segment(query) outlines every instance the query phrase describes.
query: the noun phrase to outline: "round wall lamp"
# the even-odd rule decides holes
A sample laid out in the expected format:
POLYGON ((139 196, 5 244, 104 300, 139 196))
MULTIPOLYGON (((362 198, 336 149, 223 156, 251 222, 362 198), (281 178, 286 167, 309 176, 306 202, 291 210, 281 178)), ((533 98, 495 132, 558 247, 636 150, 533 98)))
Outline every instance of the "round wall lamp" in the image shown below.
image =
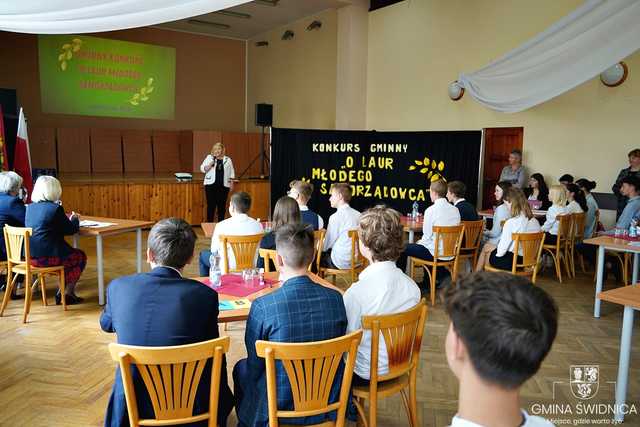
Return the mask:
POLYGON ((606 86, 611 87, 615 87, 620 85, 627 79, 628 75, 628 66, 622 61, 618 63, 607 69, 600 74, 600 79, 602 83, 606 86))
POLYGON ((451 100, 456 101, 460 100, 463 97, 465 90, 459 83, 458 81, 453 81, 448 87, 448 94, 451 100))

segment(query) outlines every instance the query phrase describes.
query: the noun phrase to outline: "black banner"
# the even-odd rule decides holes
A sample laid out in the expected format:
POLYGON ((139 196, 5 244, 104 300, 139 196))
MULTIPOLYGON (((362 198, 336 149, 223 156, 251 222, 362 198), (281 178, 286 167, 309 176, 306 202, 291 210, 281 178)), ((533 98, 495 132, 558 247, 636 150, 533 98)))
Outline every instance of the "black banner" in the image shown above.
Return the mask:
POLYGON ((309 207, 327 220, 334 210, 330 208, 328 191, 332 183, 347 182, 352 185, 353 195, 351 206, 361 211, 381 203, 387 204, 404 214, 410 213, 414 201, 418 202, 421 212, 431 204, 428 191, 430 182, 442 178, 448 181, 461 179, 467 186, 467 199, 475 205, 477 197, 481 144, 481 131, 393 132, 309 130, 272 128, 271 197, 272 205, 289 190, 289 181, 300 179, 312 182, 315 189, 309 207))

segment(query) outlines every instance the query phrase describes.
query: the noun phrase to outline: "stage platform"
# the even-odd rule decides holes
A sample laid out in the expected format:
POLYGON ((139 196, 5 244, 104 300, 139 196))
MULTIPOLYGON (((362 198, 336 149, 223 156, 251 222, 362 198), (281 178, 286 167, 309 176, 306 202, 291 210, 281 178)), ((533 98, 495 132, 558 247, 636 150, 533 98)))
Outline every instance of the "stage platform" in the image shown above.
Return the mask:
MULTIPOLYGON (((62 199, 65 210, 69 211, 73 210, 83 215, 154 221, 167 217, 181 217, 194 226, 206 221, 206 201, 203 185, 203 174, 194 173, 192 181, 180 182, 170 173, 91 174, 67 174, 59 176, 63 188, 62 199)), ((252 207, 249 213, 251 217, 265 219, 269 216, 270 183, 268 179, 240 179, 235 182, 234 191, 246 191, 252 196, 252 207)))

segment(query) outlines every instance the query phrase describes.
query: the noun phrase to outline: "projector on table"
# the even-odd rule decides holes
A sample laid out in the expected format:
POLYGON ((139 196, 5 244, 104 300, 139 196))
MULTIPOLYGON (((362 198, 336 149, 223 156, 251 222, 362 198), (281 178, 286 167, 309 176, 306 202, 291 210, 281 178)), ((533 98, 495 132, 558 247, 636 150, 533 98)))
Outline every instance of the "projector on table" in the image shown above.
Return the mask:
POLYGON ((175 176, 178 181, 191 181, 192 179, 192 174, 189 173, 179 172, 178 173, 174 173, 175 176))

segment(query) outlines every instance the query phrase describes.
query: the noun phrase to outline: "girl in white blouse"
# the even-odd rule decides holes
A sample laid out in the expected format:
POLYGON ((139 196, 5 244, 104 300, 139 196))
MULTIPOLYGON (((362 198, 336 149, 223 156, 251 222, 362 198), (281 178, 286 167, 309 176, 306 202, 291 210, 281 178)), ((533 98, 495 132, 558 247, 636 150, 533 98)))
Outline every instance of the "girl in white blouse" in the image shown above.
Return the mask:
MULTIPOLYGON (((492 251, 489 258, 489 262, 493 267, 505 270, 511 270, 512 266, 514 253, 513 233, 528 233, 539 232, 541 228, 539 223, 534 216, 523 192, 516 188, 511 188, 505 198, 505 204, 510 208, 511 218, 506 221, 496 249, 492 251)), ((522 256, 521 250, 518 256, 522 256)))
POLYGON ((561 185, 554 185, 550 187, 549 197, 552 205, 547 212, 546 216, 546 220, 541 229, 545 232, 545 244, 556 244, 559 225, 558 215, 564 215, 569 213, 567 206, 567 199, 565 187, 561 185))
POLYGON ((494 195, 498 205, 495 209, 494 212, 492 228, 484 231, 483 236, 485 243, 479 254, 475 271, 481 271, 484 265, 487 261, 490 254, 496 247, 502 232, 502 223, 511 217, 509 208, 504 204, 503 199, 507 192, 512 185, 508 182, 499 182, 495 188, 494 195))

